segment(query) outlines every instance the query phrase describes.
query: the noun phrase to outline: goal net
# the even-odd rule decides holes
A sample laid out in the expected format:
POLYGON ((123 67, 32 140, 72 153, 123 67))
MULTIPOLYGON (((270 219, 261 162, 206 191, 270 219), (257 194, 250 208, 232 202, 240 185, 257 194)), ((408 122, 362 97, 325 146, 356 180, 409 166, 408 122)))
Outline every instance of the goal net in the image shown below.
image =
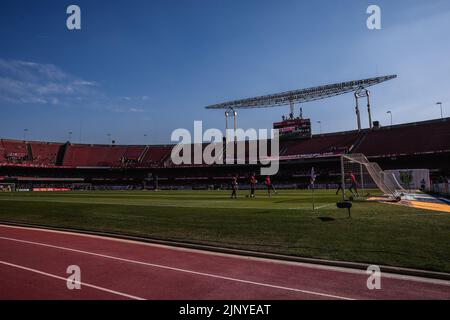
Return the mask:
POLYGON ((0 183, 0 192, 12 192, 16 191, 16 188, 14 183, 0 183))
POLYGON ((389 172, 384 172, 377 163, 371 162, 362 154, 348 154, 341 157, 341 180, 344 196, 346 190, 349 191, 354 198, 366 198, 373 195, 383 195, 393 199, 397 199, 402 196, 405 190, 399 183, 395 175, 389 172))

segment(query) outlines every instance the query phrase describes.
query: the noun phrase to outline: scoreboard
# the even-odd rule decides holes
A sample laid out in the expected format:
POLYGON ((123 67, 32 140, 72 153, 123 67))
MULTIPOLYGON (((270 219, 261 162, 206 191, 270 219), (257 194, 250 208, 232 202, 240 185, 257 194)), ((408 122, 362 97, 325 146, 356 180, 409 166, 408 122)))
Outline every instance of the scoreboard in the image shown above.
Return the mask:
POLYGON ((310 119, 296 118, 298 119, 289 119, 279 122, 274 123, 273 126, 274 129, 278 129, 280 137, 299 138, 308 138, 308 139, 312 137, 311 124, 310 119))

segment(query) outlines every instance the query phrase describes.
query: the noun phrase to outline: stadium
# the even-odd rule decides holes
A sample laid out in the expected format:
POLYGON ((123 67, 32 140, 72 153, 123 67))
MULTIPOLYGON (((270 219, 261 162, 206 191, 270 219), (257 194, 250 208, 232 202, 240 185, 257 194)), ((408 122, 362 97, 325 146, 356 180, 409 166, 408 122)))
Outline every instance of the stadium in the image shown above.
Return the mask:
MULTIPOLYGON (((185 305, 183 301, 240 301, 229 312, 217 308, 218 315, 271 315, 267 307, 281 300, 450 300, 450 117, 446 117, 446 103, 436 93, 443 95, 448 75, 432 63, 435 57, 425 50, 411 50, 414 61, 406 59, 402 46, 397 47, 395 59, 370 47, 352 47, 349 39, 336 39, 302 30, 311 45, 299 47, 283 38, 288 27, 276 26, 273 35, 259 19, 254 20, 257 30, 234 21, 234 10, 225 13, 229 19, 217 23, 202 12, 173 12, 173 6, 160 5, 179 18, 166 17, 178 27, 167 26, 159 12, 155 34, 147 30, 153 22, 140 15, 157 4, 140 3, 133 9, 121 4, 99 20, 114 21, 129 9, 135 16, 106 32, 88 16, 90 29, 69 28, 69 19, 63 34, 46 31, 56 37, 68 37, 81 48, 77 57, 74 44, 57 56, 46 35, 28 35, 32 40, 49 45, 33 45, 34 56, 21 49, 20 38, 22 27, 15 26, 11 52, 0 58, 0 270, 0 300, 171 300, 172 316, 213 316, 212 303, 185 305), (201 136, 182 128, 193 141, 173 139, 178 126, 188 127, 196 121, 221 127, 201 136), (258 38, 261 29, 288 54, 258 38), (440 106, 440 118, 422 106, 440 106), (210 24, 217 33, 225 32, 223 38, 207 32, 210 24), (250 301, 270 301, 251 308, 250 301), (266 137, 249 134, 271 131, 266 137), (103 60, 96 57, 96 50, 103 52, 103 60), (276 173, 263 173, 274 165, 276 173), (355 48, 366 55, 352 55, 355 48), (321 130, 327 120, 331 129, 321 130), (251 30, 240 38, 241 30, 251 30), (79 138, 73 135, 79 126, 79 138), (390 122, 381 117, 389 114, 390 122)), ((395 46, 390 38, 379 38, 366 29, 353 31, 361 42, 395 46)), ((97 4, 83 3, 82 7, 99 13, 97 4)), ((66 9, 76 15, 77 4, 66 9)), ((10 5, 18 18, 20 8, 10 5)), ((286 8, 274 14, 288 15, 286 8)), ((267 6, 261 13, 272 13, 267 6)))
MULTIPOLYGON (((313 166, 320 182, 320 188, 336 189, 342 181, 341 159, 343 155, 361 154, 371 161, 378 164, 385 171, 399 169, 429 169, 424 191, 437 191, 449 175, 450 131, 449 118, 381 127, 378 121, 374 121, 367 129, 362 128, 357 94, 363 91, 369 96, 368 87, 397 77, 388 76, 331 85, 264 97, 260 97, 211 106, 206 108, 226 110, 226 130, 228 130, 228 118, 235 108, 265 108, 283 105, 282 98, 290 107, 290 114, 280 122, 274 123, 274 128, 281 131, 278 160, 281 168, 275 178, 280 188, 310 188, 310 170, 313 166), (350 92, 354 92, 356 98, 357 130, 311 135, 311 120, 301 117, 294 117, 295 103, 324 99, 350 92)), ((210 189, 221 189, 229 187, 232 177, 237 176, 244 181, 249 173, 260 169, 251 160, 260 156, 259 143, 252 149, 250 140, 234 141, 235 149, 243 149, 244 160, 238 165, 237 152, 232 152, 232 164, 221 165, 193 164, 194 160, 177 165, 172 162, 172 153, 176 145, 117 145, 113 143, 106 145, 43 142, 1 139, 0 152, 2 186, 23 191, 43 191, 47 188, 62 191, 81 189, 95 190, 210 189)), ((228 158, 226 144, 216 157, 228 158)), ((188 146, 191 159, 196 145, 188 146)), ((421 189, 418 183, 406 189, 421 189)), ((371 121, 370 102, 368 98, 369 121, 371 121)), ((203 143, 200 148, 204 150, 208 144, 203 143)), ((378 187, 372 183, 370 187, 378 187)))
MULTIPOLYGON (((256 168, 248 165, 220 166, 201 166, 202 170, 185 166, 177 166, 171 163, 171 151, 174 145, 102 145, 9 140, 1 138, 0 153, 0 173, 3 185, 10 184, 20 190, 51 188, 62 189, 90 188, 95 189, 154 189, 156 182, 159 189, 178 188, 194 188, 207 189, 211 186, 227 186, 232 176, 238 174, 243 177, 256 168)), ((444 182, 444 177, 448 177, 450 173, 450 118, 427 121, 390 126, 317 135, 313 135, 308 139, 289 139, 280 141, 280 171, 275 179, 280 186, 305 188, 309 186, 309 172, 312 166, 316 168, 321 184, 328 184, 334 189, 340 178, 340 156, 344 154, 360 153, 365 155, 372 161, 378 163, 384 170, 395 169, 430 169, 431 181, 437 184, 444 182)))
MULTIPOLYGON (((311 134, 310 119, 294 116, 294 99, 305 99, 300 93, 294 98, 290 91, 288 101, 291 107, 291 114, 273 126, 284 129, 279 142, 279 172, 271 177, 273 188, 272 193, 263 177, 255 176, 261 181, 253 186, 249 178, 261 168, 256 164, 250 164, 250 141, 230 141, 234 148, 244 147, 245 164, 203 165, 177 165, 172 162, 172 151, 176 145, 104 145, 11 140, 0 139, 0 168, 2 211, 2 223, 24 226, 44 226, 61 230, 70 230, 157 242, 183 247, 206 248, 210 250, 291 260, 302 259, 317 259, 321 263, 331 260, 338 265, 351 261, 365 266, 367 262, 383 264, 386 270, 414 274, 414 269, 429 270, 426 276, 446 278, 449 267, 445 246, 448 228, 449 201, 445 199, 450 171, 450 118, 440 119, 382 127, 375 121, 370 128, 316 135, 311 134), (408 239, 392 242, 380 240, 378 236, 392 238, 405 225, 415 229, 408 239), (233 176, 239 187, 238 202, 230 204, 229 194, 233 186, 233 176), (346 217, 359 225, 349 235, 340 223, 346 217), (351 190, 350 175, 354 175, 360 192, 351 190), (440 247, 431 247, 420 243, 423 236, 440 247), (419 250, 435 261, 415 257, 415 250, 419 250), (249 201, 249 190, 257 188, 257 197, 249 201), (374 243, 368 248, 361 248, 360 241, 374 243), (252 216, 256 214, 261 217, 255 226, 252 216), (405 256, 392 254, 391 250, 400 250, 405 256), (367 219, 376 221, 378 227, 371 226, 367 219), (326 228, 313 220, 329 223, 326 228), (414 178, 415 173, 424 171, 420 178, 414 178), (339 233, 339 237, 331 238, 329 233, 339 233)), ((313 89, 322 98, 348 92, 345 84, 335 84, 336 91, 323 96, 323 89, 313 89)), ((254 99, 253 107, 269 105, 264 97, 254 99)), ((360 84, 368 80, 360 80, 354 88, 368 90, 360 84)), ((230 107, 226 105, 227 128, 230 107)), ((221 157, 228 157, 224 146, 221 157)), ((192 151, 196 145, 188 145, 192 151)), ((206 143, 199 147, 205 150, 206 143)))

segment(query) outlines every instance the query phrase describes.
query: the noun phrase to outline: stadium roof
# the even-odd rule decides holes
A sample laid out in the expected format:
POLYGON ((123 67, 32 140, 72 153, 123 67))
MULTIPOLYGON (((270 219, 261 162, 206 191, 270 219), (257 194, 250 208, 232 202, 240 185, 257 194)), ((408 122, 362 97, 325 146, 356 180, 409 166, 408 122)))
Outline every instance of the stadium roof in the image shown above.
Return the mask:
POLYGON ((259 108, 264 108, 288 105, 292 105, 292 103, 303 103, 328 98, 346 93, 353 92, 390 80, 395 79, 398 75, 390 75, 385 76, 353 81, 339 83, 291 91, 268 95, 232 101, 207 106, 206 109, 227 109, 231 108, 236 109, 259 108))

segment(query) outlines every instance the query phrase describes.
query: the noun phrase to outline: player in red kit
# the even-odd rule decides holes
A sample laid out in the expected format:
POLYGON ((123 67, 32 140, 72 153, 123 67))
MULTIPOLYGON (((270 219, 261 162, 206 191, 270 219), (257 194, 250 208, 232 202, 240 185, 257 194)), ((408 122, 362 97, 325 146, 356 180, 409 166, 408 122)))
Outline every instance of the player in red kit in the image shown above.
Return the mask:
POLYGON ((238 185, 237 176, 236 176, 232 178, 232 180, 231 184, 232 190, 231 199, 237 199, 237 195, 238 185))
POLYGON ((265 181, 265 182, 267 189, 269 197, 271 197, 272 193, 272 191, 276 193, 275 189, 271 181, 270 176, 266 176, 265 181))
POLYGON ((253 173, 250 177, 250 196, 251 198, 255 198, 255 193, 256 185, 258 181, 256 180, 255 173, 253 173))
POLYGON ((351 184, 349 190, 353 195, 360 196, 358 195, 357 184, 357 180, 355 175, 351 172, 350 173, 351 184))

